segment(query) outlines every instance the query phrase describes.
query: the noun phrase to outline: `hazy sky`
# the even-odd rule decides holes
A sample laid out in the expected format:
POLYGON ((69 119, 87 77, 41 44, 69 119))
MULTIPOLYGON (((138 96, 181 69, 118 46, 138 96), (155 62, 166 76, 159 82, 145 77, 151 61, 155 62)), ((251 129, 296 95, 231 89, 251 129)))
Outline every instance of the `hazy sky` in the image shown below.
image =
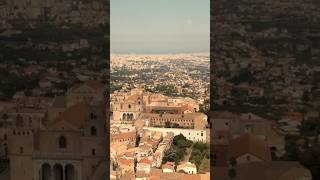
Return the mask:
POLYGON ((210 34, 210 4, 209 0, 110 0, 111 7, 110 11, 111 15, 110 23, 111 33, 111 53, 181 53, 204 52, 209 52, 210 34))

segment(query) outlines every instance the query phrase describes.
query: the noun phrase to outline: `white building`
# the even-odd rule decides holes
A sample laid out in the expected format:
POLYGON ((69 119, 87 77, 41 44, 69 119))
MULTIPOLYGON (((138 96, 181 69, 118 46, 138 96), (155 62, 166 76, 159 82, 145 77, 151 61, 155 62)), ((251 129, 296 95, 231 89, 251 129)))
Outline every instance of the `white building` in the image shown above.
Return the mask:
POLYGON ((177 172, 181 171, 182 170, 187 173, 190 174, 197 174, 197 170, 196 165, 190 162, 182 162, 181 164, 177 166, 177 172))
POLYGON ((206 143, 207 138, 206 137, 206 130, 187 129, 173 128, 165 128, 149 127, 145 127, 142 129, 146 129, 151 131, 155 131, 162 132, 162 136, 164 137, 167 133, 171 132, 174 133, 174 136, 181 134, 187 138, 187 139, 192 141, 195 142, 201 142, 206 143))

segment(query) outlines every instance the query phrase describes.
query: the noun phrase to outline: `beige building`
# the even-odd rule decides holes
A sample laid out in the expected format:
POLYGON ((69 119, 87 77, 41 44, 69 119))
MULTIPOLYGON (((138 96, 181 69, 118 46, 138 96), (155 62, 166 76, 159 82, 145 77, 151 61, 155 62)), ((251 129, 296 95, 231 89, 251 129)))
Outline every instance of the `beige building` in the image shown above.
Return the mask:
POLYGON ((163 114, 147 113, 143 113, 139 118, 145 121, 145 125, 147 126, 160 127, 166 127, 185 128, 191 129, 204 130, 208 124, 207 117, 204 113, 197 113, 177 114, 163 114))
POLYGON ((163 136, 167 135, 169 133, 173 133, 175 137, 176 136, 181 134, 184 136, 189 140, 193 141, 194 142, 203 142, 205 143, 207 139, 206 132, 206 130, 187 129, 175 128, 162 128, 150 127, 146 127, 142 129, 146 129, 152 131, 162 132, 163 136))
POLYGON ((144 92, 144 89, 137 88, 132 90, 129 92, 119 92, 111 94, 110 99, 110 110, 112 113, 112 119, 115 121, 130 121, 134 120, 143 112, 161 114, 159 113, 178 114, 191 113, 199 110, 199 106, 198 102, 190 98, 186 98, 178 97, 174 98, 165 96, 161 94, 153 94, 149 92, 144 92))
POLYGON ((197 170, 196 165, 190 162, 183 162, 177 166, 177 172, 183 171, 184 172, 188 174, 197 174, 197 170))
POLYGON ((102 179, 105 173, 106 165, 104 161, 105 149, 106 148, 104 131, 105 123, 105 106, 102 99, 103 89, 101 84, 91 81, 85 83, 80 86, 72 88, 65 97, 57 97, 48 110, 48 115, 40 128, 36 129, 27 127, 13 129, 8 137, 9 146, 10 170, 10 174, 11 180, 19 180, 23 179, 30 180, 73 180, 102 179))

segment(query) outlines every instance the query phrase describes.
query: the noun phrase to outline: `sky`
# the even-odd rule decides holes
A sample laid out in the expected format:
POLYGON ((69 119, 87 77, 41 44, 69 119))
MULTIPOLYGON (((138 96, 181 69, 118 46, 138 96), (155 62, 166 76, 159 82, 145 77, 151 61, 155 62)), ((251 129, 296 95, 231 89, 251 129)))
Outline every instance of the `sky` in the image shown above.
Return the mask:
POLYGON ((111 53, 119 53, 128 54, 132 53, 139 54, 164 54, 168 53, 172 54, 179 53, 190 53, 209 52, 210 44, 210 0, 110 0, 110 33, 111 53))

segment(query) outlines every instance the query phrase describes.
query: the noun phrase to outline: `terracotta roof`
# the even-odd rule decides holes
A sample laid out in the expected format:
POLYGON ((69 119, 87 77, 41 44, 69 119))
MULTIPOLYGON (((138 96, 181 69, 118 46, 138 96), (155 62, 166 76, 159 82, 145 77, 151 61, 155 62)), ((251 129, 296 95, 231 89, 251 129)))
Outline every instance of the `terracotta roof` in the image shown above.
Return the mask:
POLYGON ((241 134, 238 138, 236 138, 230 141, 230 144, 228 150, 228 154, 229 158, 232 157, 238 158, 238 157, 247 153, 249 153, 265 161, 270 161, 271 159, 271 155, 267 142, 251 134, 241 134))
POLYGON ((153 162, 146 157, 142 159, 139 161, 139 163, 150 164, 153 162))
POLYGON ((158 141, 152 140, 148 140, 147 143, 152 146, 154 147, 155 146, 158 144, 158 141))
POLYGON ((127 133, 112 134, 111 136, 111 140, 113 141, 123 139, 136 138, 136 132, 125 132, 127 133))
POLYGON ((136 102, 138 99, 138 95, 132 95, 128 97, 128 100, 131 101, 136 102))
POLYGON ((83 128, 85 124, 85 119, 86 121, 87 114, 90 109, 90 107, 87 103, 83 102, 76 104, 66 109, 54 123, 62 120, 66 121, 79 128, 83 128))
POLYGON ((162 169, 170 169, 174 171, 174 163, 172 162, 169 162, 165 163, 163 166, 162 164, 162 169))
POLYGON ((122 165, 129 166, 133 166, 134 164, 134 159, 127 158, 121 157, 117 159, 118 164, 121 166, 122 165))
POLYGON ((159 157, 161 154, 161 152, 160 151, 156 151, 154 154, 155 157, 159 157))
POLYGON ((152 151, 152 146, 151 146, 147 144, 141 144, 143 145, 139 145, 139 149, 142 151, 152 151))
POLYGON ((177 166, 177 172, 178 170, 178 169, 185 168, 185 167, 196 168, 196 165, 190 162, 182 162, 181 164, 177 166))
MULTIPOLYGON (((269 162, 254 162, 242 164, 237 165, 237 174, 236 179, 239 180, 257 179, 262 180, 276 180, 307 179, 311 179, 311 175, 310 171, 302 166, 298 162, 286 161, 271 161, 269 162)), ((213 167, 213 173, 217 179, 231 180, 228 174, 228 167, 213 167)))

